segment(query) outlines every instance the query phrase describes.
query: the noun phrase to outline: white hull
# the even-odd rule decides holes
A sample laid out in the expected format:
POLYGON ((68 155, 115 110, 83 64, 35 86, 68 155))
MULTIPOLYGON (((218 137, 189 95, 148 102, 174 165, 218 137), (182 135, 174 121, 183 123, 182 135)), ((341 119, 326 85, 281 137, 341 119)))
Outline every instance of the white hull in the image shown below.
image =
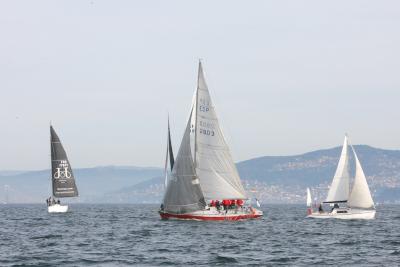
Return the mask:
POLYGON ((68 211, 68 205, 52 204, 54 205, 48 206, 48 212, 51 213, 64 213, 68 211))
POLYGON ((313 212, 306 217, 312 218, 316 218, 325 219, 329 218, 344 219, 363 219, 367 220, 375 218, 376 210, 368 210, 356 209, 352 209, 348 208, 350 209, 336 209, 331 212, 323 212, 321 213, 317 212, 313 212))

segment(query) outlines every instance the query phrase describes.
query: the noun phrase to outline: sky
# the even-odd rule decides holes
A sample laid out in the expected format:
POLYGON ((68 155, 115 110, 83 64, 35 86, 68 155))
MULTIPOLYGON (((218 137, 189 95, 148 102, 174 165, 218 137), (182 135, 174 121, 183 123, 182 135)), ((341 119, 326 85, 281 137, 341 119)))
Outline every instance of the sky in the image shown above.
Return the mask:
POLYGON ((265 155, 290 155, 342 145, 344 133, 348 133, 352 144, 364 144, 387 149, 400 149, 400 1, 151 1, 128 1, 66 0, 62 1, 0 1, 0 170, 32 170, 48 168, 50 164, 49 125, 51 121, 66 149, 73 168, 112 165, 162 166, 165 157, 167 116, 169 112, 175 151, 179 147, 196 84, 198 59, 202 59, 205 75, 220 121, 235 162, 265 155))

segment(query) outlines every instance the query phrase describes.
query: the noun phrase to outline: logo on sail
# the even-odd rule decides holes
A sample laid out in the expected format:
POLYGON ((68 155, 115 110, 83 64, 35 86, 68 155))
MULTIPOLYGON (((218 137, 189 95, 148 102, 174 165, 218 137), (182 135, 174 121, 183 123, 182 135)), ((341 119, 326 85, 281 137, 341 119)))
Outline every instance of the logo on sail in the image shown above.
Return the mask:
POLYGON ((61 168, 56 168, 57 171, 55 173, 53 177, 56 179, 65 178, 71 178, 71 172, 68 171, 68 167, 65 167, 62 171, 61 168))

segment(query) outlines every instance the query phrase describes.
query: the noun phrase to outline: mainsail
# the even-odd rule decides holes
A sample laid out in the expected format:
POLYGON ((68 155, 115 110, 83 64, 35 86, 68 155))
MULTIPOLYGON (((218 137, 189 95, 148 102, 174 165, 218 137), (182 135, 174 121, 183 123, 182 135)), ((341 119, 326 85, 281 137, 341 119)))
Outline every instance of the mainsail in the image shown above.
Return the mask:
POLYGON ((238 172, 234 163, 220 127, 204 76, 201 62, 199 62, 198 79, 198 85, 194 104, 195 110, 194 114, 195 118, 195 132, 194 145, 195 151, 194 155, 195 159, 195 168, 198 179, 199 178, 202 191, 206 199, 247 199, 246 194, 241 182, 238 172))
POLYGON ((312 203, 312 199, 310 190, 311 189, 307 188, 307 200, 306 198, 307 207, 311 207, 312 203))
POLYGON ((346 134, 339 162, 331 185, 328 194, 327 198, 325 202, 331 202, 329 203, 340 202, 345 202, 348 200, 349 192, 349 170, 348 163, 349 165, 348 146, 348 138, 346 134))
POLYGON ((177 156, 176 161, 173 167, 172 173, 168 183, 163 202, 163 207, 166 212, 177 213, 185 213, 205 209, 206 203, 200 187, 199 181, 196 175, 191 150, 190 142, 191 120, 192 114, 189 118, 184 134, 177 156))
POLYGON ((51 151, 52 173, 52 179, 53 195, 58 198, 65 197, 74 197, 78 196, 78 191, 76 186, 74 177, 71 166, 68 159, 65 151, 60 141, 60 140, 52 126, 50 126, 51 144, 51 151))
POLYGON ((353 146, 351 146, 353 151, 356 163, 356 169, 354 183, 352 190, 349 197, 348 204, 349 207, 360 208, 373 208, 374 204, 368 185, 366 178, 353 146))

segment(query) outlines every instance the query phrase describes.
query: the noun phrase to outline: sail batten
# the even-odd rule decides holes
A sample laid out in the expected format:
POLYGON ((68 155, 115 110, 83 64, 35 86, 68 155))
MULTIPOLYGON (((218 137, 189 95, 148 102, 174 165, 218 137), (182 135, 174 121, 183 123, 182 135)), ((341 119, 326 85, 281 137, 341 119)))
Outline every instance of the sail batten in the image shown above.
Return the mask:
POLYGON ((65 197, 74 197, 78 196, 78 192, 73 172, 65 151, 58 136, 52 126, 50 126, 51 148, 51 154, 52 176, 52 186, 53 196, 58 198, 65 197))

